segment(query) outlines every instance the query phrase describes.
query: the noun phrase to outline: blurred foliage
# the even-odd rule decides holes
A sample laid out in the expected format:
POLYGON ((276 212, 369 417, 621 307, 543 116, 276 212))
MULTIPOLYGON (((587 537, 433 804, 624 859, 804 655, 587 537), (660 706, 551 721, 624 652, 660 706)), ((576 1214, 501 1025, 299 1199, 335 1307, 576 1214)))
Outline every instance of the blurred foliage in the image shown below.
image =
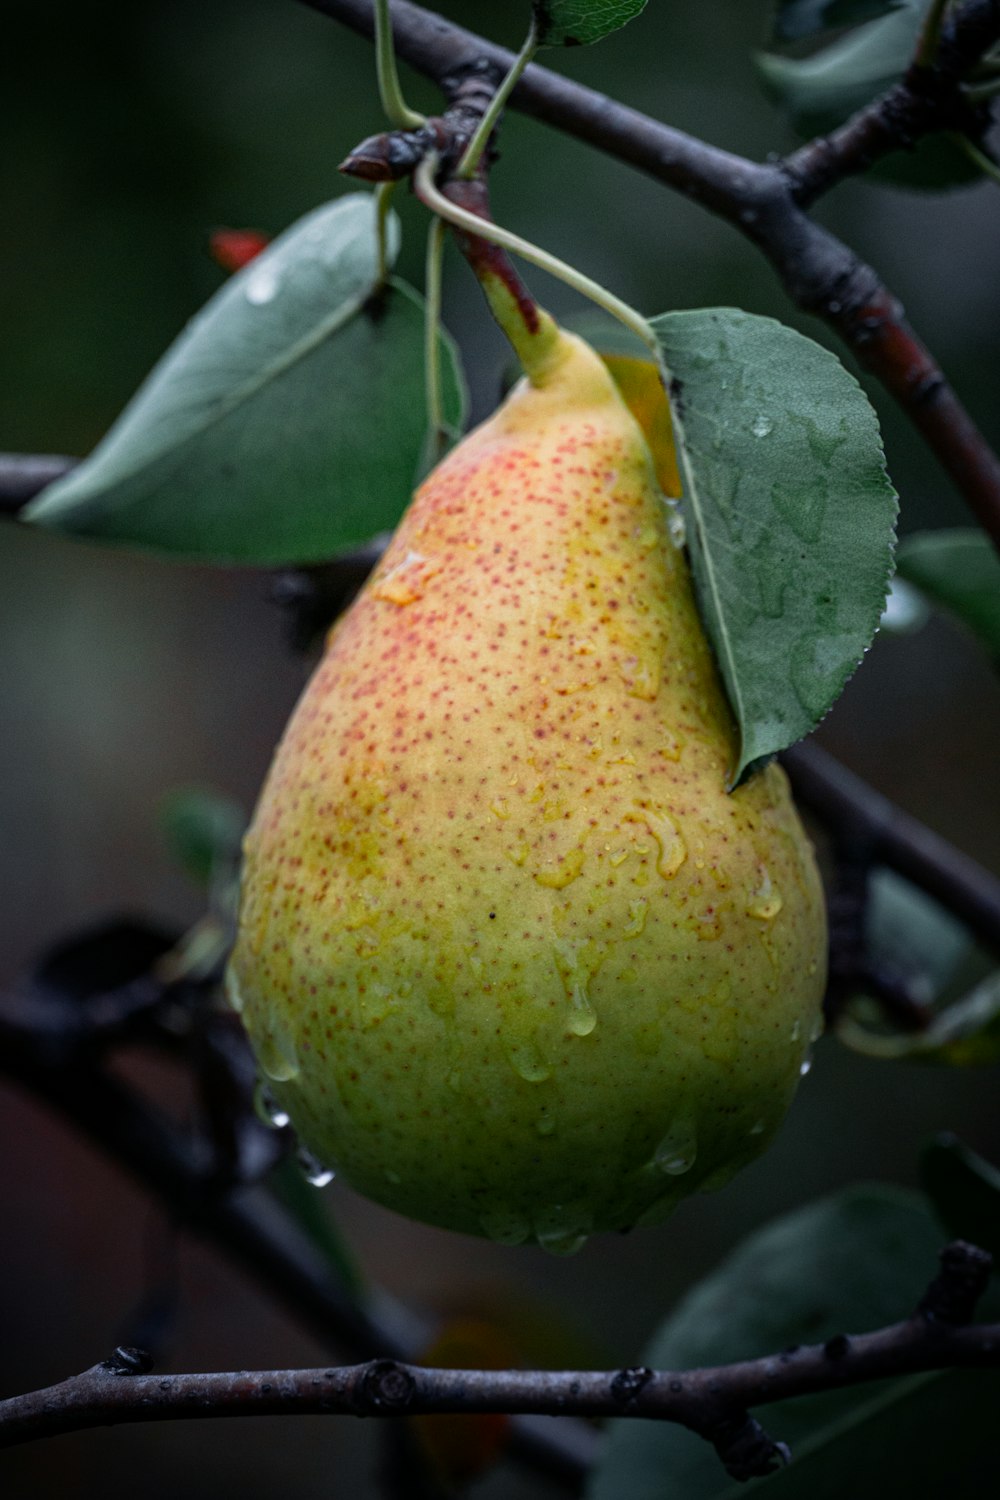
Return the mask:
POLYGON ((994 1275, 1000 1274, 1000 1171, 954 1136, 941 1133, 926 1145, 921 1158, 921 1181, 936 1213, 949 1235, 966 1240, 988 1251, 994 1258, 994 1275))
POLYGON ((231 799, 207 789, 191 787, 174 789, 164 798, 160 811, 161 826, 170 852, 194 882, 209 890, 215 878, 233 876, 239 859, 240 846, 247 819, 244 810, 231 799))
POLYGON ((901 576, 917 586, 929 599, 948 610, 977 636, 996 665, 1000 667, 1000 559, 990 541, 982 532, 972 528, 954 528, 941 531, 922 533, 907 538, 898 552, 897 567, 901 576))

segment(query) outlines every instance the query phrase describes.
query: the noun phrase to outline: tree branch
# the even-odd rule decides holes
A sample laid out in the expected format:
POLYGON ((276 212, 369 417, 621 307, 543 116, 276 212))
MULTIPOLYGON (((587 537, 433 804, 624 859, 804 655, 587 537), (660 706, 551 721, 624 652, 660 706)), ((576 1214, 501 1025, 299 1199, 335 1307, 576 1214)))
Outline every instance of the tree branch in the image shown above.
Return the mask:
MULTIPOLYGON (((707 144, 536 65, 527 68, 509 104, 635 167, 693 199, 732 224, 767 256, 794 303, 827 323, 898 402, 925 439, 996 545, 1000 548, 1000 462, 906 319, 901 307, 870 266, 802 211, 797 196, 810 197, 810 169, 817 175, 817 193, 886 151, 907 144, 908 116, 892 127, 891 112, 876 144, 864 128, 835 147, 831 158, 799 162, 793 177, 781 163, 758 164, 707 144)), ((396 50, 405 61, 442 85, 453 72, 486 60, 507 70, 512 54, 406 0, 395 0, 393 11, 396 50)), ((976 45, 960 55, 964 68, 1000 34, 1000 0, 965 0, 950 26, 956 48, 972 35, 976 45)), ((311 7, 370 37, 373 30, 371 0, 305 0, 311 7)), ((933 129, 930 112, 919 128, 933 129)))
POLYGON ((944 130, 959 131, 979 141, 990 124, 989 110, 972 104, 961 88, 962 81, 1000 35, 1000 7, 995 0, 965 0, 945 17, 932 67, 915 62, 900 81, 829 134, 809 142, 783 159, 782 167, 793 181, 795 201, 804 208, 848 176, 863 172, 880 159, 899 149, 910 149, 920 137, 944 130))
MULTIPOLYGON (((911 144, 916 135, 955 125, 957 81, 1000 34, 1000 0, 965 0, 945 26, 937 67, 911 69, 905 80, 826 138, 809 144, 782 162, 761 165, 709 145, 538 66, 529 66, 511 97, 511 105, 594 146, 692 198, 733 225, 765 253, 794 303, 828 324, 905 410, 994 542, 1000 547, 1000 462, 906 319, 901 307, 870 266, 803 212, 803 207, 847 175, 864 169, 879 156, 911 144)), ((443 86, 454 73, 488 62, 506 72, 512 54, 404 0, 394 0, 395 41, 399 56, 443 86)), ((370 37, 373 33, 371 0, 305 0, 311 7, 370 37)), ((14 513, 27 499, 17 465, 6 471, 0 463, 0 512, 14 513)))
POLYGON ((14 516, 48 485, 68 472, 79 460, 61 455, 39 455, 0 453, 0 515, 14 516))
POLYGON ((871 862, 885 864, 934 898, 967 925, 974 935, 995 951, 1000 951, 1000 879, 912 816, 902 810, 813 743, 806 743, 785 751, 780 759, 789 773, 797 803, 813 812, 842 844, 860 839, 871 862))
POLYGON ((748 1411, 771 1402, 906 1375, 950 1368, 1000 1368, 1000 1324, 968 1326, 989 1278, 991 1259, 987 1253, 958 1240, 942 1251, 941 1269, 910 1318, 875 1332, 792 1349, 774 1356, 682 1372, 635 1368, 612 1371, 478 1371, 424 1368, 385 1358, 346 1368, 151 1376, 143 1351, 116 1350, 110 1359, 58 1385, 0 1402, 0 1448, 92 1426, 198 1417, 330 1414, 376 1417, 453 1413, 492 1413, 657 1419, 679 1423, 713 1443, 731 1476, 742 1480, 768 1473, 789 1458, 787 1447, 771 1440, 748 1411))
MULTIPOLYGON (((158 1200, 173 1221, 214 1245, 249 1275, 308 1332, 330 1348, 361 1356, 410 1357, 429 1340, 430 1327, 422 1318, 385 1294, 361 1304, 333 1278, 325 1260, 273 1196, 260 1186, 220 1182, 215 1143, 197 1131, 182 1131, 106 1070, 72 1020, 73 1004, 54 1004, 32 992, 0 995, 0 1072, 30 1090, 158 1200)), ((562 1484, 577 1484, 594 1456, 594 1435, 578 1424, 537 1424, 527 1417, 513 1426, 510 1454, 562 1484)))

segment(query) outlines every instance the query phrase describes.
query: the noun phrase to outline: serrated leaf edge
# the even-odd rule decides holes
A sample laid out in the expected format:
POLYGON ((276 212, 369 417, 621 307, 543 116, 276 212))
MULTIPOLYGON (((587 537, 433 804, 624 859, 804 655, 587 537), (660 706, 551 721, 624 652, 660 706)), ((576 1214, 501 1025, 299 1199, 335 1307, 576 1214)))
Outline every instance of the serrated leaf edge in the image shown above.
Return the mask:
MULTIPOLYGON (((889 550, 881 603, 873 608, 864 632, 869 641, 855 662, 848 667, 826 709, 815 718, 810 728, 794 740, 746 758, 742 694, 737 692, 729 630, 725 632, 726 659, 722 661, 714 625, 706 616, 696 589, 696 598, 704 627, 724 680, 727 695, 740 735, 740 754, 731 779, 727 780, 727 791, 733 791, 753 772, 770 762, 775 756, 813 731, 827 716, 862 663, 876 636, 895 569, 895 557, 898 540, 894 529, 889 540, 889 550)), ((697 308, 674 310, 678 312, 734 312, 805 339, 835 363, 840 371, 863 398, 875 418, 875 436, 880 469, 892 499, 894 522, 899 512, 898 494, 888 474, 884 445, 877 416, 861 383, 834 353, 778 319, 766 315, 750 314, 741 308, 719 307, 710 309, 697 308)), ((701 544, 704 531, 703 516, 692 506, 694 528, 698 535, 700 556, 713 575, 712 599, 717 619, 725 620, 719 605, 720 592, 716 584, 709 550, 701 544)), ((682 474, 687 481, 689 469, 687 447, 683 440, 675 442, 682 474)), ((678 410, 679 402, 669 403, 676 437, 683 438, 683 421, 678 410)), ((661 347, 660 367, 666 391, 670 392, 672 376, 663 356, 661 347)), ((655 333, 660 318, 675 316, 674 311, 650 319, 655 333)), ((691 488, 687 483, 681 501, 683 508, 691 488)))

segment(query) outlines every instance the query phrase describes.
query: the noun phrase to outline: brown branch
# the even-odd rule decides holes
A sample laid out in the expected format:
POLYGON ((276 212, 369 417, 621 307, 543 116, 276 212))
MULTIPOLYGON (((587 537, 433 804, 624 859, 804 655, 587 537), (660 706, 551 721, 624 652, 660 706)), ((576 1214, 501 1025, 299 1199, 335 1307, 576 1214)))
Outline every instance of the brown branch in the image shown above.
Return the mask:
MULTIPOLYGON (((902 308, 870 266, 803 212, 796 195, 809 196, 809 179, 804 162, 792 178, 780 163, 759 164, 709 145, 541 67, 531 65, 512 94, 510 105, 574 136, 692 198, 726 220, 757 245, 773 265, 789 296, 800 308, 824 320, 901 405, 1000 549, 1000 461, 903 315, 902 308)), ((393 11, 396 50, 405 61, 440 84, 457 71, 486 60, 507 70, 512 54, 406 0, 395 0, 393 11)), ((951 25, 957 44, 969 31, 981 52, 1000 31, 1000 0, 965 0, 951 25)), ((370 37, 373 32, 371 0, 305 0, 311 7, 370 37)), ((875 149, 871 141, 856 142, 852 149, 843 141, 835 161, 823 161, 823 189, 862 164, 860 156, 875 149)), ((905 145, 905 129, 892 136, 887 124, 879 149, 905 145)))
MULTIPOLYGON (((981 525, 1000 547, 1000 463, 925 347, 907 323, 900 306, 871 267, 804 213, 801 207, 842 178, 930 129, 953 125, 952 86, 1000 32, 1000 0, 964 0, 945 29, 938 68, 919 70, 827 138, 793 154, 785 163, 758 164, 712 146, 535 65, 528 69, 511 98, 512 105, 631 165, 706 206, 752 240, 770 260, 790 297, 804 310, 824 319, 901 405, 969 503, 981 525)), ((444 86, 453 75, 485 64, 506 70, 512 54, 404 0, 396 0, 394 8, 396 48, 403 59, 444 86)), ((312 7, 371 37, 373 29, 371 0, 306 0, 312 7)), ((19 476, 6 474, 0 464, 0 510, 18 510, 19 476)))
POLYGON ((14 516, 49 484, 61 477, 77 464, 78 460, 61 455, 39 455, 8 453, 0 453, 0 515, 14 516))
MULTIPOLYGON (((359 1303, 331 1274, 329 1265, 274 1197, 259 1185, 219 1183, 216 1145, 203 1134, 178 1128, 126 1085, 109 1074, 73 1021, 76 1004, 59 1005, 30 992, 0 995, 0 1072, 35 1094, 157 1200, 175 1223, 213 1245, 252 1277, 268 1295, 314 1337, 331 1348, 364 1358, 375 1356, 411 1357, 427 1343, 431 1329, 423 1318, 386 1296, 359 1303)), ((513 1426, 510 1455, 562 1484, 577 1484, 594 1455, 594 1435, 575 1423, 535 1425, 528 1417, 513 1426)))
POLYGON ((942 1251, 940 1270, 911 1317, 879 1331, 791 1349, 777 1355, 682 1372, 650 1370, 642 1367, 612 1371, 478 1371, 424 1368, 385 1358, 346 1368, 165 1375, 147 1374, 148 1360, 140 1350, 117 1349, 109 1360, 57 1385, 0 1402, 0 1447, 89 1427, 182 1418, 314 1414, 392 1417, 445 1413, 644 1418, 679 1423, 714 1444, 730 1475, 741 1480, 767 1474, 790 1457, 786 1446, 770 1439, 748 1411, 772 1402, 900 1376, 953 1368, 1000 1368, 1000 1324, 969 1326, 988 1279, 992 1258, 985 1252, 958 1240, 942 1251))
POLYGON ((789 774, 797 802, 818 816, 841 844, 860 839, 871 862, 884 864, 924 891, 962 921, 974 935, 995 951, 1000 951, 1000 880, 942 837, 891 802, 817 746, 808 742, 784 752, 781 760, 789 774))

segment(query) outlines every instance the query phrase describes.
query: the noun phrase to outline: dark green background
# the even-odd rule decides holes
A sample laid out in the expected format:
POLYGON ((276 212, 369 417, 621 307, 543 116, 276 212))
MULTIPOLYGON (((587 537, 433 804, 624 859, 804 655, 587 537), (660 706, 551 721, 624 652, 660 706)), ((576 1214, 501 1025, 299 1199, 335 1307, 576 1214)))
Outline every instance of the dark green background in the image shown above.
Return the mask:
MULTIPOLYGON (((9 6, 0 107, 0 448, 84 454, 97 440, 159 354, 222 278, 205 251, 209 231, 220 223, 276 231, 342 188, 335 164, 380 122, 370 46, 291 0, 151 0, 122 4, 9 6)), ((5 526, 0 533, 0 821, 4 867, 0 967, 6 983, 45 945, 76 927, 123 908, 188 922, 199 900, 167 860, 155 829, 158 801, 181 782, 214 783, 249 806, 308 665, 288 651, 264 575, 187 567, 5 526)), ((996 1071, 961 1076, 857 1060, 827 1042, 774 1150, 721 1194, 690 1203, 665 1228, 593 1244, 568 1263, 412 1226, 334 1187, 329 1198, 372 1273, 396 1294, 440 1310, 493 1310, 536 1361, 635 1362, 648 1333, 683 1288, 764 1218, 860 1175, 912 1183, 918 1146, 932 1129, 955 1128, 980 1150, 1000 1157, 996 1071)), ((0 1394, 57 1379, 102 1357, 138 1298, 152 1247, 163 1250, 164 1225, 142 1197, 24 1097, 3 1087, 0 1243, 0 1394)), ((536 124, 515 117, 508 122, 493 192, 498 219, 576 263, 647 313, 716 303, 777 316, 825 341, 824 329, 794 311, 759 253, 696 206, 536 124)), ((1000 806, 995 791, 1000 695, 986 662, 954 627, 937 620, 913 638, 880 640, 819 737, 849 764, 992 867, 1000 867, 1000 806)), ((121 1429, 60 1440, 0 1459, 8 1496, 165 1496, 373 1496, 376 1425, 310 1420, 121 1429)), ((1000 441, 996 367, 1000 316, 1000 188, 993 184, 934 198, 849 182, 818 213, 881 271, 994 443, 1000 441)), ((758 158, 791 142, 756 89, 749 54, 765 28, 764 0, 651 0, 646 15, 596 49, 551 57, 552 65, 720 145, 758 158)), ((272 1366, 325 1359, 317 1343, 279 1317, 226 1265, 184 1240, 179 1249, 182 1302, 172 1368, 272 1366)), ((875 389, 905 527, 966 523, 965 508, 907 425, 875 389)), ((452 256, 445 309, 466 356, 477 417, 494 403, 506 354, 465 268, 452 256)), ((446 13, 513 45, 522 27, 517 7, 452 0, 446 13)), ((403 273, 420 280, 423 214, 404 198, 403 273)), ((544 1489, 509 1472, 484 1483, 482 1496, 534 1496, 544 1489)), ((562 315, 580 306, 561 288, 532 273, 539 294, 562 315)), ((188 1109, 171 1074, 142 1074, 177 1111, 188 1109)), ((432 110, 435 91, 416 80, 412 101, 432 110)))

